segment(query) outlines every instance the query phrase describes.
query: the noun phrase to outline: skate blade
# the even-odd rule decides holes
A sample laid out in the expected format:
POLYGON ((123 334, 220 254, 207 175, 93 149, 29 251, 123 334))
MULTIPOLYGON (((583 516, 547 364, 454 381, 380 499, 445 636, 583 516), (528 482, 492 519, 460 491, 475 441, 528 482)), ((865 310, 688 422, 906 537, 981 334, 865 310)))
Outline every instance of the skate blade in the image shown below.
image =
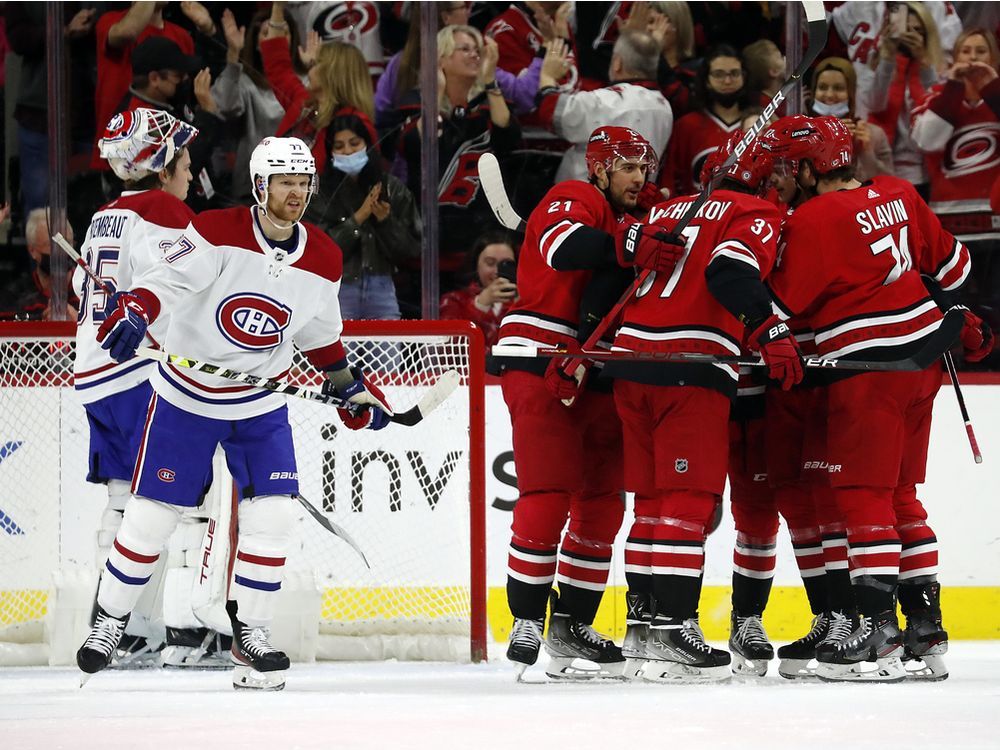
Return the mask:
POLYGON ((169 669, 198 670, 230 670, 233 666, 228 654, 209 653, 199 648, 180 646, 167 646, 162 653, 163 667, 169 669))
POLYGON ((620 680, 625 679, 624 670, 626 661, 601 664, 578 658, 550 656, 550 662, 545 674, 552 680, 567 681, 586 681, 607 679, 620 680))
POLYGON ((644 657, 628 657, 626 659, 623 674, 626 680, 632 681, 637 680, 641 680, 643 671, 648 660, 644 657))
POLYGON ((248 666, 234 666, 233 671, 233 689, 240 690, 279 691, 284 689, 285 683, 285 671, 260 672, 248 666))
POLYGON ((732 659, 731 668, 733 675, 751 678, 764 677, 767 672, 770 660, 762 659, 750 659, 739 654, 731 650, 732 659))
POLYGON ((524 675, 527 669, 530 665, 518 662, 511 662, 514 666, 515 681, 518 683, 523 683, 528 682, 524 679, 524 675))
POLYGON ((816 674, 816 670, 818 663, 813 657, 812 659, 781 659, 778 668, 778 674, 785 679, 815 681, 819 679, 816 674))
POLYGON ((79 687, 82 689, 96 673, 81 673, 79 687))
POLYGON ((854 682, 891 683, 904 681, 907 675, 906 671, 899 657, 889 657, 872 662, 867 661, 854 664, 835 664, 820 662, 817 667, 816 674, 819 679, 826 682, 854 682))
POLYGON ((675 662, 651 660, 646 663, 643 673, 643 679, 650 682, 663 683, 677 683, 692 684, 725 682, 731 680, 732 675, 729 664, 715 667, 705 667, 701 668, 675 662))
POLYGON ((949 671, 940 655, 928 654, 921 657, 916 657, 902 662, 908 679, 924 681, 941 681, 949 678, 949 671))

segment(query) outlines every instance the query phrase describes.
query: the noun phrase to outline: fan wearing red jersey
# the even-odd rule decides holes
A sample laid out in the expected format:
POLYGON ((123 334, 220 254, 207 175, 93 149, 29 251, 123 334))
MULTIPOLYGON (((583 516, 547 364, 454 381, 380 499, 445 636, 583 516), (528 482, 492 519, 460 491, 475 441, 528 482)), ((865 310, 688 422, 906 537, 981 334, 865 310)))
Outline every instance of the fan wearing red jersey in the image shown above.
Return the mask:
MULTIPOLYGON (((942 311, 970 273, 969 251, 945 230, 908 182, 884 175, 862 184, 853 178, 851 136, 836 118, 808 118, 785 136, 809 144, 810 157, 799 162, 797 181, 812 196, 786 222, 782 255, 769 283, 776 302, 785 313, 804 316, 815 331, 818 354, 830 358, 903 359, 940 326, 942 311), (931 295, 920 276, 928 277, 931 295)), ((915 489, 924 480, 932 405, 942 379, 938 364, 921 372, 864 372, 833 381, 827 390, 829 483, 847 531, 850 572, 858 609, 864 619, 849 637, 818 647, 819 677, 833 680, 880 681, 903 679, 907 673, 899 658, 904 656, 925 661, 916 676, 942 678, 948 674, 939 656, 947 649, 947 635, 941 624, 935 538, 915 489), (899 631, 895 611, 896 592, 908 623, 905 635, 899 631), (878 660, 878 670, 864 669, 863 661, 878 660)), ((993 340, 986 341, 981 322, 968 312, 963 338, 972 357, 988 354, 993 340)))
MULTIPOLYGON (((546 360, 511 359, 502 373, 502 390, 511 415, 519 498, 514 510, 508 568, 507 594, 514 621, 508 656, 522 671, 537 660, 548 597, 554 580, 560 589, 553 605, 546 647, 554 662, 548 673, 562 677, 576 676, 569 664, 576 655, 598 664, 600 675, 620 676, 623 665, 620 648, 591 629, 610 569, 613 541, 623 518, 621 429, 609 389, 595 379, 563 379, 556 359, 547 368, 546 360), (574 403, 569 409, 560 399, 574 403)), ((587 152, 589 182, 570 180, 555 185, 529 217, 518 266, 519 297, 501 323, 499 344, 578 347, 581 301, 592 283, 622 275, 617 260, 617 240, 625 226, 624 213, 631 209, 656 163, 656 153, 645 139, 630 128, 600 127, 591 135, 587 152)), ((650 236, 640 241, 636 252, 647 262, 658 263, 678 247, 650 236)))
MULTIPOLYGON (((614 378, 615 403, 623 424, 626 489, 636 493, 635 516, 626 547, 626 574, 629 587, 628 629, 623 651, 630 660, 626 674, 656 681, 709 681, 729 677, 730 653, 707 646, 700 630, 697 615, 704 564, 704 542, 717 499, 723 492, 727 470, 729 410, 737 389, 737 367, 619 360, 607 365, 607 373, 614 378)), ((766 160, 752 147, 725 174, 714 177, 720 184, 683 232, 685 250, 671 273, 652 271, 626 306, 612 348, 623 351, 704 353, 728 356, 739 355, 744 338, 765 357, 771 374, 788 387, 802 379, 802 365, 793 336, 771 312, 771 302, 761 280, 770 271, 776 252, 779 217, 774 205, 756 196, 769 170, 766 160)), ((652 228, 672 229, 694 200, 681 197, 653 207, 648 218, 652 228)), ((733 136, 713 159, 713 169, 731 154, 740 136, 733 136)), ((624 260, 639 264, 638 255, 629 258, 626 240, 624 260)))

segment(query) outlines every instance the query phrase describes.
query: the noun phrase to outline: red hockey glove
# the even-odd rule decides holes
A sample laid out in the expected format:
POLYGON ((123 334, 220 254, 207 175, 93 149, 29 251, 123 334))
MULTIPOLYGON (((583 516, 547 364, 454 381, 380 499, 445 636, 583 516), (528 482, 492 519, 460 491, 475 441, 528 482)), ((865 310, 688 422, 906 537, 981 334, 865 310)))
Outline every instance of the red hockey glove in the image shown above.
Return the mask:
POLYGON ((325 381, 322 387, 323 393, 351 401, 354 405, 347 408, 337 408, 338 414, 341 420, 348 429, 355 430, 369 429, 379 430, 391 423, 390 416, 393 412, 385 396, 379 388, 371 382, 360 369, 355 367, 350 371, 356 380, 342 389, 338 389, 329 381, 325 381))
POLYGON ((554 397, 571 405, 579 394, 586 379, 591 362, 586 361, 577 368, 576 377, 567 375, 564 371, 565 366, 569 363, 570 358, 552 358, 547 367, 544 378, 545 386, 554 397))
POLYGON ((804 374, 804 366, 800 348, 787 325, 775 315, 772 315, 751 333, 748 340, 748 346, 754 351, 759 351, 768 369, 769 377, 779 382, 783 391, 802 381, 804 374))
POLYGON ((674 237, 656 226, 635 223, 628 228, 623 237, 622 244, 622 256, 625 262, 639 267, 666 274, 672 273, 674 268, 684 253, 685 248, 684 239, 674 237))
POLYGON ((97 339, 114 360, 120 363, 128 360, 135 356, 136 350, 142 342, 151 319, 151 310, 143 298, 130 292, 119 292, 114 294, 106 309, 106 318, 98 330, 97 339))
POLYGON ((644 212, 649 212, 652 208, 666 200, 661 193, 655 182, 647 181, 643 186, 638 195, 636 207, 644 212))
POLYGON ((964 357, 967 362, 976 363, 983 361, 992 352, 995 341, 993 332, 988 324, 963 305, 954 307, 963 311, 965 322, 960 337, 964 352, 964 357))

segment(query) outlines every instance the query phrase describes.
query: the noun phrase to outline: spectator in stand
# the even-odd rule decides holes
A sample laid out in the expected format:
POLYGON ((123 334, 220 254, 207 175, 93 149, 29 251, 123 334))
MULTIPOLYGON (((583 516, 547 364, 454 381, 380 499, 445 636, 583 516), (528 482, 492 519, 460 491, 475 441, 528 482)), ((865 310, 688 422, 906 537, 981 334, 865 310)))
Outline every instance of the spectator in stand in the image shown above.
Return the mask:
MULTIPOLYGON (((11 50, 22 59, 13 116, 16 122, 22 210, 26 214, 48 204, 48 88, 46 50, 46 6, 41 3, 8 3, 4 9, 7 37, 11 50)), ((68 65, 71 126, 70 145, 72 155, 89 153, 92 143, 93 122, 83 122, 82 114, 92 115, 93 90, 87 72, 87 53, 92 52, 95 11, 91 9, 75 10, 73 4, 61 4, 65 21, 63 35, 68 44, 66 49, 75 65, 68 65), (90 96, 89 105, 83 98, 90 96)))
POLYGON ((761 39, 744 47, 742 51, 742 58, 747 75, 747 84, 749 88, 761 95, 762 103, 771 100, 777 93, 786 79, 786 64, 784 55, 775 43, 768 39, 761 39))
POLYGON ((335 112, 327 131, 330 141, 331 163, 320 179, 319 190, 310 203, 305 218, 320 227, 330 235, 343 252, 343 275, 339 296, 342 315, 346 319, 370 319, 393 320, 402 317, 392 276, 396 269, 419 258, 421 246, 421 222, 413 196, 402 182, 384 171, 376 143, 375 129, 367 116, 351 107, 335 112))
POLYGON ((641 11, 645 22, 645 10, 651 3, 641 2, 588 3, 576 2, 573 9, 573 30, 579 56, 577 60, 582 88, 588 90, 606 85, 606 79, 614 43, 624 28, 646 28, 643 26, 634 27, 629 25, 637 10, 641 11))
POLYGON ((740 113, 748 104, 749 92, 741 59, 730 45, 720 44, 710 50, 703 59, 696 77, 696 109, 683 116, 676 122, 658 182, 660 188, 669 190, 671 197, 693 193, 701 190, 700 175, 705 158, 728 140, 733 131, 740 127, 740 113))
MULTIPOLYGON (((48 210, 45 206, 33 209, 28 215, 25 224, 25 238, 28 252, 34 264, 32 278, 35 288, 27 293, 22 299, 20 305, 22 318, 32 320, 54 320, 51 303, 52 281, 50 265, 51 261, 52 243, 49 230, 48 210)), ((79 302, 72 290, 71 281, 73 265, 68 271, 64 282, 67 289, 67 306, 64 320, 75 320, 77 316, 77 306, 79 302)), ((74 241, 71 226, 66 224, 66 238, 72 245, 74 241)))
MULTIPOLYGON (((660 17, 665 19, 661 40, 662 44, 661 58, 658 68, 657 79, 661 90, 671 106, 675 120, 687 113, 690 109, 697 68, 694 58, 694 29, 689 4, 681 0, 659 0, 648 4, 650 10, 647 30, 657 36, 659 32, 655 25, 660 17)), ((636 2, 633 13, 638 13, 646 4, 636 2)))
MULTIPOLYGON (((989 196, 992 187, 1000 178, 1000 166, 996 144, 1000 130, 1000 78, 997 71, 1000 60, 996 36, 986 28, 972 28, 960 34, 953 51, 954 64, 948 69, 946 81, 933 87, 928 97, 914 111, 911 134, 914 142, 925 155, 930 181, 930 207, 947 230, 967 245, 972 256, 972 278, 964 303, 989 322, 996 332, 1000 327, 1000 218, 990 206, 989 196)), ((995 366, 999 360, 995 353, 988 361, 995 366)))
MULTIPOLYGON (((516 260, 515 248, 509 236, 504 231, 490 231, 480 236, 474 244, 471 257, 474 265, 472 281, 466 287, 444 294, 441 299, 440 319, 471 320, 481 329, 487 349, 497 342, 500 322, 517 296, 516 279, 498 275, 502 262, 508 261, 507 267, 512 267, 516 260)), ((517 275, 508 272, 507 276, 517 275)))
MULTIPOLYGON (((462 267, 465 253, 485 227, 496 225, 493 214, 480 190, 477 168, 478 157, 488 149, 503 160, 520 142, 520 130, 495 79, 498 54, 497 43, 490 39, 484 39, 477 29, 465 26, 449 26, 438 32, 437 43, 439 66, 439 174, 442 178, 438 190, 439 217, 442 230, 440 242, 440 268, 451 275, 462 267)), ((412 89, 400 106, 413 116, 402 132, 401 150, 406 163, 408 187, 417 196, 421 186, 421 128, 427 126, 419 117, 420 92, 412 89)), ((455 287, 447 275, 442 283, 445 292, 455 287)))
POLYGON ((854 138, 855 178, 863 182, 877 175, 894 173, 893 156, 885 131, 877 124, 856 118, 856 83, 855 70, 846 58, 828 57, 818 63, 814 68, 810 85, 813 97, 809 105, 810 114, 817 116, 832 116, 841 119, 854 138))
MULTIPOLYGON (((136 1, 128 10, 109 11, 100 16, 96 25, 97 59, 97 80, 95 106, 96 125, 92 164, 95 169, 108 170, 107 165, 99 157, 95 139, 103 134, 105 127, 127 92, 133 75, 131 57, 137 45, 152 36, 163 36, 173 41, 186 56, 194 55, 194 43, 190 34, 179 26, 163 19, 163 10, 169 3, 136 1)), ((215 32, 214 24, 200 2, 182 2, 181 9, 203 34, 211 35, 215 32)))
POLYGON ((327 129, 335 111, 344 107, 352 107, 362 112, 370 119, 374 119, 373 89, 367 62, 356 47, 338 41, 320 45, 318 34, 310 32, 305 48, 300 48, 300 55, 308 70, 308 86, 304 85, 295 72, 291 57, 289 24, 284 21, 283 2, 273 2, 270 20, 262 26, 260 48, 266 75, 279 99, 287 101, 285 115, 275 133, 280 137, 298 137, 309 146, 315 158, 318 173, 322 173, 329 161, 327 129))
MULTIPOLYGON (((251 182, 249 172, 249 157, 254 147, 265 137, 275 134, 285 114, 285 108, 290 102, 287 96, 279 97, 263 73, 263 63, 259 49, 261 28, 270 16, 270 10, 257 11, 248 27, 238 27, 232 12, 227 8, 222 15, 222 25, 227 46, 226 66, 212 86, 212 93, 219 107, 220 114, 228 121, 239 120, 239 135, 232 175, 231 194, 235 200, 242 202, 251 197, 251 182)), ((294 55, 292 63, 294 71, 303 77, 307 71, 299 55, 294 55)), ((298 49, 298 33, 294 25, 290 25, 290 43, 292 48, 298 49)), ((291 17, 285 13, 286 24, 291 17)))
POLYGON ((887 17, 879 37, 879 56, 873 63, 875 74, 872 87, 868 92, 869 118, 885 130, 893 150, 893 158, 896 176, 908 180, 926 197, 927 173, 923 163, 923 156, 910 136, 910 118, 914 107, 922 102, 933 84, 937 82, 945 64, 937 31, 932 17, 921 3, 907 4, 908 12, 906 32, 896 32, 891 27, 891 18, 887 17))
POLYGON ((311 33, 317 33, 321 43, 336 41, 353 46, 361 52, 366 62, 370 76, 376 80, 382 75, 385 67, 385 58, 379 32, 380 16, 378 4, 374 2, 363 2, 316 0, 287 3, 288 11, 295 21, 300 36, 304 39, 311 33))
MULTIPOLYGON (((585 155, 594 124, 628 127, 637 132, 651 144, 659 160, 663 157, 670 136, 673 118, 670 106, 655 81, 661 46, 652 35, 640 30, 625 29, 614 45, 609 73, 610 86, 592 91, 564 93, 557 87, 557 81, 568 65, 562 40, 552 43, 553 55, 547 55, 540 77, 538 116, 544 125, 573 145, 566 153, 556 175, 556 183, 571 179, 588 180, 588 172, 585 155)), ((658 194, 653 202, 660 202, 658 194)))

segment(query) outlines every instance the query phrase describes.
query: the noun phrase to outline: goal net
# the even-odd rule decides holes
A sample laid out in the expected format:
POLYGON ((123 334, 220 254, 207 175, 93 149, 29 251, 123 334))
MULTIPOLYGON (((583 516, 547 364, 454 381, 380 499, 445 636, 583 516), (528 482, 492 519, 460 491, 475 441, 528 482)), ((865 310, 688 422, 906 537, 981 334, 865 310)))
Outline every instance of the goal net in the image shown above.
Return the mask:
MULTIPOLYGON (((379 431, 345 429, 332 407, 300 399, 288 398, 302 495, 350 535, 366 555, 370 569, 351 548, 303 512, 296 543, 288 556, 286 581, 318 609, 318 626, 304 637, 312 643, 308 658, 481 660, 486 654, 485 589, 483 343, 473 324, 459 321, 348 321, 343 336, 352 364, 362 367, 398 411, 412 407, 443 374, 454 369, 460 376, 459 387, 416 427, 393 424, 379 431)), ((107 499, 104 486, 86 484, 88 432, 86 416, 71 384, 75 326, 70 323, 0 323, 0 664, 65 663, 68 651, 51 647, 62 604, 89 611, 97 579, 96 530, 107 499), (55 594, 76 587, 76 598, 55 594)), ((298 357, 287 382, 318 388, 321 375, 298 357)))

